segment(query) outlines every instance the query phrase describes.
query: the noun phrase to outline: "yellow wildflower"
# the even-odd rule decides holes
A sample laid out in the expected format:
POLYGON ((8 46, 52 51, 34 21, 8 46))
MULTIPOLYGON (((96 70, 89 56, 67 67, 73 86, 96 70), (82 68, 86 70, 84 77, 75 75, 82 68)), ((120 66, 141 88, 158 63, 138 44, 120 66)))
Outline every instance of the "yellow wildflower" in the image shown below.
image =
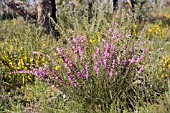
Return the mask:
POLYGON ((151 33, 152 31, 152 29, 149 29, 148 32, 151 33))
POLYGON ((19 65, 23 65, 24 64, 23 59, 19 59, 19 65))
POLYGON ((32 58, 30 58, 30 62, 33 62, 34 59, 32 58))
POLYGON ((13 49, 13 46, 11 44, 9 47, 10 51, 14 50, 13 49))
POLYGON ((168 74, 164 74, 160 77, 164 78, 168 76, 168 74))
POLYGON ((101 38, 102 37, 98 36, 98 42, 100 42, 101 38))
POLYGON ((28 78, 31 82, 32 80, 32 79, 29 75, 28 78))
POLYGON ((22 68, 25 70, 27 70, 27 67, 22 68))
POLYGON ((43 63, 45 60, 45 58, 43 56, 41 60, 43 63))
POLYGON ((21 47, 17 50, 19 51, 23 50, 23 47, 21 47))
POLYGON ((170 64, 168 64, 168 69, 170 69, 170 64))
POLYGON ((9 65, 13 66, 12 65, 12 61, 9 60, 9 65))
POLYGON ((57 53, 53 53, 55 57, 56 55, 57 57, 57 53))
POLYGON ((19 69, 17 70, 21 69, 21 66, 19 66, 15 69, 19 69))
POLYGON ((25 55, 24 60, 27 61, 27 56, 26 57, 25 55))
POLYGON ((58 61, 59 64, 61 64, 63 60, 60 58, 58 61))
POLYGON ((134 28, 137 28, 137 25, 134 25, 134 28))
POLYGON ((145 67, 146 69, 148 66, 148 64, 146 64, 145 67))
POLYGON ((61 68, 60 64, 59 66, 58 64, 55 68, 56 71, 61 68))
POLYGON ((96 41, 92 39, 90 39, 90 42, 93 44, 95 44, 96 41))
POLYGON ((44 42, 42 45, 43 46, 45 46, 44 42))
POLYGON ((161 75, 161 79, 162 78, 166 77, 163 75, 165 74, 161 75))

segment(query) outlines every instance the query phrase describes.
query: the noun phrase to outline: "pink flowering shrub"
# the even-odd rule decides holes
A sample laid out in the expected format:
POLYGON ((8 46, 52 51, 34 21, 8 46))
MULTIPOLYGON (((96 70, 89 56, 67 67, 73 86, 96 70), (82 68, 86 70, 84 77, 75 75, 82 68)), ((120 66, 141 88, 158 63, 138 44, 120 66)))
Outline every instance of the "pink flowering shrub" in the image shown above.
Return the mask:
POLYGON ((141 88, 138 85, 139 78, 145 67, 145 65, 143 62, 148 52, 151 45, 141 41, 142 36, 144 29, 141 34, 137 40, 132 37, 128 34, 125 35, 118 31, 118 24, 114 24, 114 30, 110 29, 107 34, 108 37, 103 38, 101 42, 96 45, 92 45, 89 41, 88 37, 84 36, 76 36, 71 39, 69 39, 68 48, 58 47, 56 50, 59 59, 63 62, 59 64, 61 68, 56 70, 52 67, 40 68, 32 71, 36 76, 40 76, 42 78, 50 77, 52 80, 58 87, 61 91, 71 99, 78 102, 82 102, 84 107, 91 107, 91 111, 95 107, 99 107, 103 110, 101 111, 110 110, 111 104, 117 101, 126 103, 121 103, 119 107, 124 108, 124 106, 129 107, 134 107, 136 99, 135 96, 138 97, 141 88), (145 49, 145 43, 147 47, 145 49))
POLYGON ((142 63, 145 58, 147 53, 148 53, 150 44, 145 48, 145 42, 142 42, 141 40, 144 29, 141 34, 137 40, 133 39, 129 34, 125 35, 125 36, 118 31, 118 25, 115 23, 113 31, 111 28, 108 32, 108 36, 104 39, 97 45, 90 45, 88 37, 84 36, 76 36, 69 40, 69 44, 68 44, 70 48, 64 48, 60 47, 56 48, 58 56, 62 61, 61 69, 56 71, 53 70, 52 76, 56 79, 55 83, 59 86, 59 89, 71 99, 82 102, 85 107, 88 105, 92 107, 92 109, 96 106, 101 107, 102 110, 110 109, 111 104, 117 100, 122 101, 126 99, 127 103, 120 105, 121 107, 125 106, 129 107, 134 105, 134 98, 129 97, 137 96, 139 91, 138 84, 140 74, 142 73, 145 67, 145 63, 142 63))

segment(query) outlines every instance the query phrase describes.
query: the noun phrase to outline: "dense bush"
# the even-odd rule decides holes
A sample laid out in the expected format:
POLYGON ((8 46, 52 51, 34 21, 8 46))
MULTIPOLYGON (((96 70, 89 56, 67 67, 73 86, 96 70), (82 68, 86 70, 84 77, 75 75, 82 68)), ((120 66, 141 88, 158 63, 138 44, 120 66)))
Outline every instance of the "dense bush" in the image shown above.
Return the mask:
POLYGON ((68 42, 69 49, 61 47, 56 49, 59 60, 55 61, 55 67, 48 67, 41 69, 36 70, 38 76, 45 78, 51 76, 55 84, 59 86, 58 88, 72 100, 82 103, 84 108, 87 108, 93 111, 93 107, 97 109, 98 107, 103 110, 101 111, 110 110, 111 104, 119 100, 119 108, 124 109, 129 109, 134 107, 138 99, 141 100, 143 95, 141 97, 140 93, 142 93, 142 88, 139 84, 141 83, 140 76, 141 73, 144 69, 146 64, 143 62, 147 53, 148 53, 150 44, 149 45, 142 42, 141 40, 144 30, 142 31, 137 40, 133 39, 130 34, 123 35, 118 29, 118 24, 116 23, 114 27, 109 30, 105 38, 98 36, 97 38, 97 42, 90 39, 85 35, 83 36, 75 36, 69 40, 69 44, 68 42), (139 98, 133 98, 137 96, 139 98))

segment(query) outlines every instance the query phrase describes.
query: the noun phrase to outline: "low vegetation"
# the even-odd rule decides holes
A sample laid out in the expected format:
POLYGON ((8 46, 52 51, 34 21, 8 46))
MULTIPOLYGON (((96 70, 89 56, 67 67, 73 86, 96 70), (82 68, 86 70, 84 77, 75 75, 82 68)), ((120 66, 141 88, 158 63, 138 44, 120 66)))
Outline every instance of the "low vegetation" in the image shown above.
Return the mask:
POLYGON ((125 113, 129 112, 142 113, 168 113, 170 110, 170 28, 170 14, 168 6, 159 10, 155 8, 148 10, 144 9, 152 7, 147 4, 142 11, 136 10, 136 14, 133 18, 125 9, 123 11, 121 20, 118 12, 113 13, 104 11, 94 15, 90 24, 88 22, 87 13, 81 14, 81 12, 71 12, 69 7, 61 6, 58 11, 58 23, 54 24, 61 34, 60 37, 55 38, 46 34, 42 28, 32 24, 28 23, 19 16, 17 19, 0 21, 0 107, 0 111, 5 112, 26 112, 30 113, 35 112, 57 112, 61 113, 72 112, 77 113, 81 112, 114 113, 125 113), (137 18, 142 14, 142 19, 137 18))

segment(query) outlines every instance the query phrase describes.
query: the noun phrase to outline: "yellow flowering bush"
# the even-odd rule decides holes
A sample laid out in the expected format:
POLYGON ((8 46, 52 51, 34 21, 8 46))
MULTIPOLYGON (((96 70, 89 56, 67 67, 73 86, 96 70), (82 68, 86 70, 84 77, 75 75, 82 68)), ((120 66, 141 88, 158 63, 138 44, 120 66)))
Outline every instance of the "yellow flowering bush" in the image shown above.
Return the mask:
POLYGON ((147 36, 152 38, 153 37, 158 37, 161 38, 159 37, 164 38, 166 34, 168 31, 168 27, 165 28, 160 26, 161 25, 151 25, 149 29, 147 31, 147 36))
POLYGON ((90 44, 97 45, 101 40, 101 34, 98 32, 93 34, 96 35, 94 37, 90 37, 89 40, 90 44))
POLYGON ((24 21, 22 18, 20 18, 16 20, 5 20, 1 23, 0 28, 1 33, 0 34, 0 82, 4 84, 8 84, 8 85, 13 87, 18 86, 25 84, 34 82, 34 74, 29 71, 36 69, 34 68, 39 68, 43 67, 48 66, 49 62, 51 62, 51 58, 46 54, 49 54, 56 44, 53 40, 49 40, 50 36, 49 38, 44 32, 43 34, 43 29, 38 29, 37 31, 37 27, 24 21))
POLYGON ((170 22, 170 13, 166 12, 158 14, 158 19, 162 20, 162 21, 167 23, 170 22))
POLYGON ((162 58, 161 64, 162 68, 162 73, 161 77, 164 78, 170 77, 170 56, 165 56, 167 57, 162 58))
POLYGON ((39 52, 33 52, 25 51, 23 46, 16 48, 9 44, 4 48, 4 49, 0 56, 0 61, 1 73, 0 80, 2 80, 10 84, 16 86, 14 85, 19 85, 27 83, 30 83, 34 82, 34 76, 33 74, 25 73, 26 74, 20 73, 15 73, 15 71, 20 71, 25 70, 23 71, 31 70, 33 68, 38 68, 36 67, 47 65, 49 63, 50 59, 48 56, 43 54, 39 52))

